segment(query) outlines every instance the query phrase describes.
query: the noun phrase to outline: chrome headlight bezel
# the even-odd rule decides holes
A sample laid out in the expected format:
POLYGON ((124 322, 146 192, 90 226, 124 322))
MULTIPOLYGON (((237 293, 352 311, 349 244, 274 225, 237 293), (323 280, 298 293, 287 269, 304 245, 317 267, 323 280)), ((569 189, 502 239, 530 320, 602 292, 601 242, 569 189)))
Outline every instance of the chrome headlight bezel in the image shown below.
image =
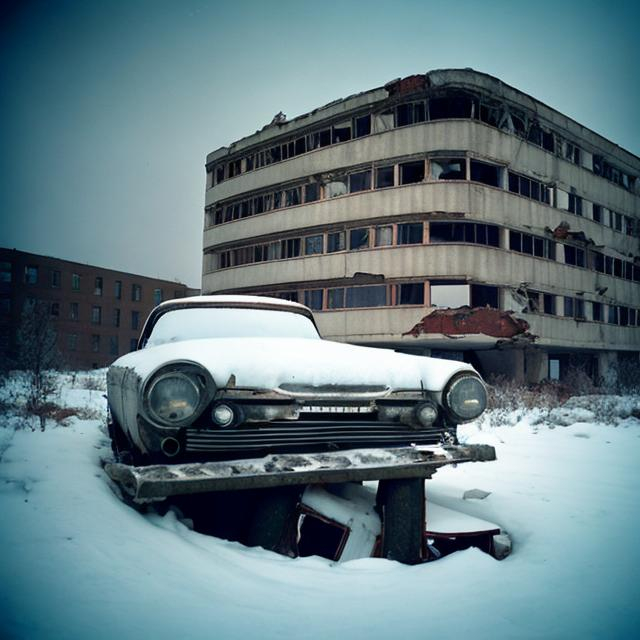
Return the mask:
MULTIPOLYGON (((143 413, 154 424, 165 427, 180 427, 192 424, 200 415, 209 402, 212 396, 213 386, 211 378, 202 367, 193 363, 170 363, 155 371, 147 380, 141 394, 143 413), (153 397, 154 391, 158 392, 162 386, 169 384, 172 379, 179 382, 187 392, 182 395, 177 390, 175 400, 187 402, 187 407, 181 407, 182 412, 172 418, 160 410, 153 397)), ((171 396, 170 391, 167 395, 171 396)))
POLYGON ((444 389, 442 397, 444 406, 448 414, 454 422, 458 423, 470 422, 480 417, 487 407, 487 393, 486 388, 480 376, 472 372, 462 372, 453 376, 448 382, 444 389))

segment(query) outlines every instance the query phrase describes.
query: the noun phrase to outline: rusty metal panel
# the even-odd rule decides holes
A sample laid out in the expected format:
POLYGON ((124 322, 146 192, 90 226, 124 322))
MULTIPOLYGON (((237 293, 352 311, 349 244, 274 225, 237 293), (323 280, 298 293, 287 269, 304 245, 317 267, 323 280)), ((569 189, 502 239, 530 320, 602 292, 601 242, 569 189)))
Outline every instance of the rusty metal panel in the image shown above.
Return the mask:
POLYGON ((454 309, 435 309, 414 326, 411 330, 403 334, 417 337, 421 334, 429 334, 433 333, 447 335, 482 334, 498 338, 511 338, 528 334, 529 324, 524 320, 515 317, 512 311, 502 311, 491 308, 477 308, 462 307, 454 309))

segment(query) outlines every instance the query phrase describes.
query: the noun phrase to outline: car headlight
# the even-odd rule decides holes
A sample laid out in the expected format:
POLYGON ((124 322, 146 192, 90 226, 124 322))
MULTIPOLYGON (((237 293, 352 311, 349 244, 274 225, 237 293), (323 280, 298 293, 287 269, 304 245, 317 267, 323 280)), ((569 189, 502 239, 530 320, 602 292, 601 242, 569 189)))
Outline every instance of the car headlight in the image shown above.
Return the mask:
POLYGON ((196 381, 186 374, 178 371, 170 371, 155 378, 147 391, 147 404, 149 412, 154 419, 166 424, 180 424, 190 419, 199 407, 201 396, 201 391, 196 381))
POLYGON ((472 420, 480 416, 486 408, 487 402, 487 396, 485 386, 477 375, 471 374, 463 374, 454 377, 448 384, 445 390, 443 398, 445 405, 454 419, 463 422, 472 420))

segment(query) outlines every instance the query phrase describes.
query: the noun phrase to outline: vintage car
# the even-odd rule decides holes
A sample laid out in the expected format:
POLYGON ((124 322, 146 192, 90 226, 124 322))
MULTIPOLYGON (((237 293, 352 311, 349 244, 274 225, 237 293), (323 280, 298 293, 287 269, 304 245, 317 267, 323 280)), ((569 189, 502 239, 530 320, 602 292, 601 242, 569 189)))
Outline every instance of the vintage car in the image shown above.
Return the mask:
POLYGON ((150 313, 139 339, 137 350, 117 359, 108 371, 109 431, 119 461, 139 465, 259 458, 268 454, 329 452, 456 443, 456 425, 477 418, 485 409, 487 396, 483 381, 471 366, 462 362, 396 353, 389 350, 356 346, 321 340, 310 309, 300 304, 268 297, 219 295, 184 298, 163 302, 150 313))

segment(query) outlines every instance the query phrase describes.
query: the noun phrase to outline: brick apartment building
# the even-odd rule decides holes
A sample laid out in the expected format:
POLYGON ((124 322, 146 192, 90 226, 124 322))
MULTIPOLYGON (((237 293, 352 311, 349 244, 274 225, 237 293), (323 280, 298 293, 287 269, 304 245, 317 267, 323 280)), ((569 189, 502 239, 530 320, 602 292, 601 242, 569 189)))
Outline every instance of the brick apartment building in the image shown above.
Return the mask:
POLYGON ((179 282, 158 279, 0 247, 0 359, 12 358, 16 353, 16 334, 25 304, 31 301, 45 301, 49 308, 52 325, 57 332, 58 344, 65 366, 72 368, 94 368, 107 366, 119 356, 135 349, 137 339, 148 312, 163 300, 191 295, 199 292, 179 282))

